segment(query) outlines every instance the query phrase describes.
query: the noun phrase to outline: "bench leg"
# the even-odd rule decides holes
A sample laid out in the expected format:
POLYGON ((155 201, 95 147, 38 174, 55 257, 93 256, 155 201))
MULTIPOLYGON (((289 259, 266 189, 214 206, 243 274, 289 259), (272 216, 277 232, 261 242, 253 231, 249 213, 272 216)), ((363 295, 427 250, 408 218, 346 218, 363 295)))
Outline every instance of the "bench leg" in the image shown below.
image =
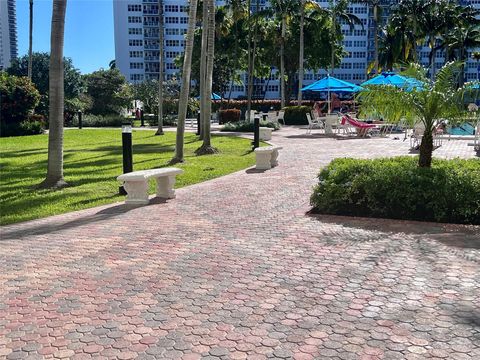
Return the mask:
POLYGON ((148 181, 146 180, 144 181, 125 181, 123 186, 127 193, 127 196, 125 202, 127 204, 149 204, 148 191, 148 181))
POLYGON ((271 164, 271 153, 267 153, 264 152, 260 153, 256 153, 256 169, 262 170, 266 170, 271 169, 272 165, 271 164))
POLYGON ((277 160, 279 155, 279 151, 275 149, 275 151, 274 149, 271 155, 271 167, 274 167, 278 165, 278 160, 277 160))
POLYGON ((155 180, 157 181, 156 190, 157 197, 170 199, 175 198, 175 192, 174 187, 173 189, 176 180, 175 176, 165 176, 163 177, 159 177, 155 180))

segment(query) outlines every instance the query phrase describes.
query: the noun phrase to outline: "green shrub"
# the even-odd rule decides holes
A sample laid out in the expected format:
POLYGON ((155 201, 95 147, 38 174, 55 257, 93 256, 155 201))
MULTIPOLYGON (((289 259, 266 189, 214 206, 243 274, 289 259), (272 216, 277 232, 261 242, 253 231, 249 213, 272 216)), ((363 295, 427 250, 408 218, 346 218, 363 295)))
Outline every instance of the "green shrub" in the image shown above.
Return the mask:
MULTIPOLYGON (((119 115, 104 115, 83 114, 82 119, 82 127, 121 127, 122 123, 130 121, 131 120, 119 115)), ((78 127, 78 113, 73 118, 70 125, 74 127, 78 127)))
MULTIPOLYGON (((241 121, 242 122, 226 123, 224 126, 221 130, 222 131, 237 132, 253 132, 254 130, 254 126, 253 122, 249 122, 241 121)), ((272 128, 277 131, 280 127, 278 123, 271 122, 265 121, 260 121, 260 126, 263 127, 267 127, 272 128)))
POLYGON ((309 106, 291 106, 285 108, 285 113, 284 118, 285 124, 290 125, 308 125, 308 121, 305 115, 305 114, 310 112, 313 109, 309 106))
POLYGON ((227 109, 225 110, 219 110, 218 115, 219 113, 219 124, 224 124, 229 123, 236 122, 240 121, 241 111, 238 109, 227 109))
MULTIPOLYGON (((163 120, 163 126, 176 126, 177 124, 177 115, 164 115, 163 120)), ((145 122, 150 126, 158 126, 158 115, 145 115, 145 122)))
POLYGON ((451 160, 434 159, 431 168, 421 168, 417 166, 418 159, 411 157, 399 157, 395 158, 368 160, 344 159, 335 159, 318 175, 319 183, 315 188, 310 200, 315 212, 352 216, 358 216, 471 224, 480 224, 480 161, 476 159, 466 160, 459 159, 451 160))

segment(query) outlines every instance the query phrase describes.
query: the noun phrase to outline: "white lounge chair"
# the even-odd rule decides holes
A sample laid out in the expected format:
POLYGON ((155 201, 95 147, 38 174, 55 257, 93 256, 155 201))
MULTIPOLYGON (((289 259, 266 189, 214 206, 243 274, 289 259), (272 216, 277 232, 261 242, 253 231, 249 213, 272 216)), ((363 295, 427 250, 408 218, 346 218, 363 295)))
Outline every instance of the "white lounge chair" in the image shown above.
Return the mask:
POLYGON ((312 129, 315 128, 323 129, 324 127, 324 123, 318 119, 312 119, 312 117, 310 113, 306 113, 306 115, 308 122, 307 134, 311 134, 312 129))
MULTIPOLYGON (((410 148, 412 149, 416 149, 420 147, 425 130, 425 126, 423 122, 419 122, 414 125, 412 134, 410 138, 410 148)), ((433 148, 438 147, 442 145, 442 138, 435 133, 434 129, 432 134, 433 140, 433 148)))
POLYGON ((280 120, 282 121, 283 125, 285 125, 285 121, 284 118, 285 112, 284 110, 280 110, 278 113, 277 120, 280 124, 280 120))

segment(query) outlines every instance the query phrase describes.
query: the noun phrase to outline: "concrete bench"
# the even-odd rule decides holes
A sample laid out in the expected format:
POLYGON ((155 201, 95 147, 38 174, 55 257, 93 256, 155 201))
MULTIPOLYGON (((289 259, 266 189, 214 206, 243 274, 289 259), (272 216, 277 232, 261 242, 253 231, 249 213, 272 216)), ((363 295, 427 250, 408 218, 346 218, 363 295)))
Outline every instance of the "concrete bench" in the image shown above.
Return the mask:
POLYGON ((279 150, 283 148, 279 146, 271 145, 273 146, 261 147, 255 149, 256 159, 256 169, 261 170, 267 170, 278 165, 277 159, 279 154, 279 150))
POLYGON ((272 132, 273 130, 272 128, 264 127, 259 127, 259 139, 262 140, 267 140, 265 141, 271 140, 272 136, 272 132))
POLYGON ((124 203, 131 204, 149 204, 148 185, 149 178, 156 178, 156 196, 162 198, 175 198, 175 192, 173 187, 176 179, 175 176, 183 173, 183 170, 178 168, 160 168, 158 169, 154 169, 130 172, 130 173, 123 174, 117 177, 117 180, 123 183, 124 188, 128 194, 124 203))

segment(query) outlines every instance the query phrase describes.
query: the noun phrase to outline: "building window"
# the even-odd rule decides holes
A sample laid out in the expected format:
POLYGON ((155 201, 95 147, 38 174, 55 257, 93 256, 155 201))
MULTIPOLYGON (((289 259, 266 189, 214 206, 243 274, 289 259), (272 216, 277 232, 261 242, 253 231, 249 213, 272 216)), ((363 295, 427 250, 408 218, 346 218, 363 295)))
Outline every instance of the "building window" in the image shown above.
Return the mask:
POLYGON ((144 76, 143 74, 130 74, 130 80, 133 81, 139 81, 143 80, 144 76))
POLYGON ((143 56, 143 51, 131 51, 129 52, 130 58, 144 57, 143 56))
POLYGON ((165 23, 170 24, 177 24, 179 22, 178 17, 166 17, 165 19, 165 23))
POLYGON ((178 12, 179 7, 177 6, 179 5, 165 5, 164 7, 164 11, 167 12, 178 12))
POLYGON ((144 64, 140 62, 131 62, 130 65, 130 69, 142 69, 144 68, 144 64))
POLYGON ((131 35, 141 35, 142 33, 142 29, 140 28, 129 28, 128 32, 130 36, 131 35))
MULTIPOLYGON (((279 86, 277 85, 268 85, 266 91, 271 92, 278 92, 279 90, 279 86)), ((242 89, 243 91, 243 86, 242 89)))
POLYGON ((178 70, 178 67, 173 63, 166 63, 166 69, 169 70, 178 70))
POLYGON ((139 16, 128 16, 128 23, 140 23, 142 22, 142 18, 139 16))
POLYGON ((179 40, 175 40, 167 39, 166 42, 166 46, 175 47, 176 47, 180 46, 180 42, 179 40))
POLYGON ((143 40, 139 39, 129 39, 129 46, 143 46, 143 40))
POLYGON ((142 11, 142 5, 130 5, 130 3, 127 7, 129 12, 135 12, 142 11))
POLYGON ((180 23, 183 24, 188 24, 188 17, 180 17, 180 23))

